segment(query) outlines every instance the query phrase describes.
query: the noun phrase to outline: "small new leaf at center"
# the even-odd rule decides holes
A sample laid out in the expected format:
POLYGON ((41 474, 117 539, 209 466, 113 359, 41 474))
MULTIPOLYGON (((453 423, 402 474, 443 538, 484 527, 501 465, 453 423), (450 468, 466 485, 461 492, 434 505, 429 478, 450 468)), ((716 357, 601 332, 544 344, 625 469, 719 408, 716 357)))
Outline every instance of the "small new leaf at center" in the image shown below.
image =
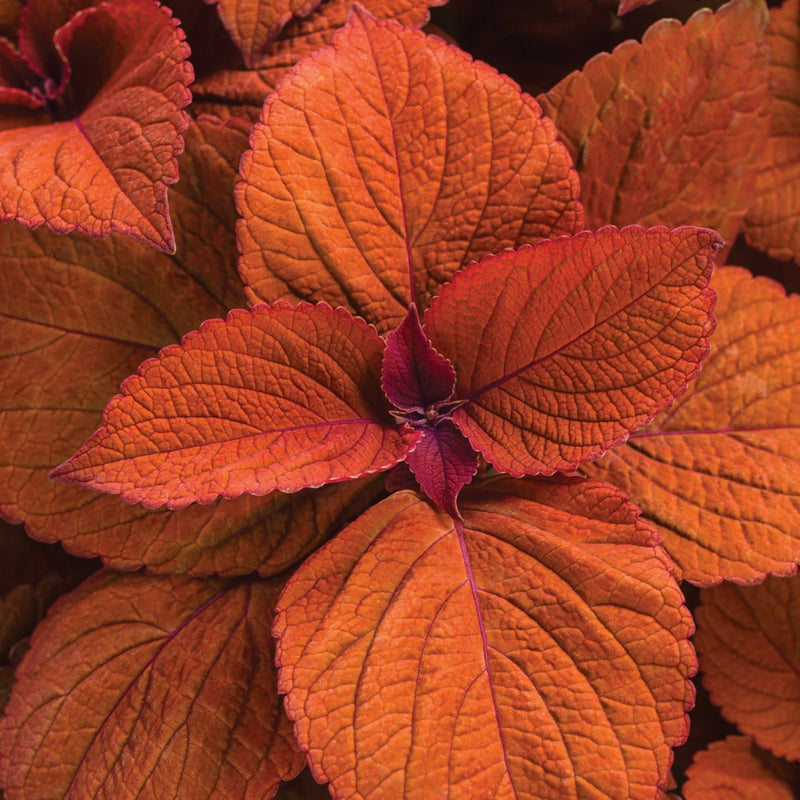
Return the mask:
POLYGON ((452 415, 465 402, 453 400, 455 373, 449 361, 435 350, 422 328, 416 306, 412 303, 402 323, 387 336, 381 378, 382 387, 388 399, 399 411, 393 413, 398 420, 422 431, 422 436, 406 460, 425 494, 454 518, 460 518, 456 503, 458 492, 470 481, 477 471, 479 456, 452 421, 452 415))

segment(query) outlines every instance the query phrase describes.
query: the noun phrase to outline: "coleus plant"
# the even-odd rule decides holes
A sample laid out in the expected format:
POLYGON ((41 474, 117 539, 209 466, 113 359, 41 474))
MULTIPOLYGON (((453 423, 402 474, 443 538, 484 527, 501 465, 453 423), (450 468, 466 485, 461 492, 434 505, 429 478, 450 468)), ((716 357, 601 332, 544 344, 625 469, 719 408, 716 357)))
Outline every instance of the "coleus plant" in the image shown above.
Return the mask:
MULTIPOLYGON (((224 269, 233 247, 224 204, 208 187, 231 186, 244 126, 200 120, 188 129, 181 195, 172 195, 178 252, 174 261, 133 244, 58 241, 46 231, 7 230, 9 269, 29 320, 12 333, 13 374, 32 432, 16 440, 2 508, 37 534, 139 574, 100 573, 62 601, 33 637, 2 726, 0 772, 9 796, 269 796, 307 760, 337 797, 424 797, 445 789, 454 797, 653 797, 666 782, 670 746, 685 738, 694 659, 687 639, 693 627, 655 529, 696 543, 670 549, 683 574, 702 584, 790 572, 798 553, 790 500, 779 518, 761 510, 726 551, 719 504, 704 502, 704 530, 694 531, 680 505, 698 502, 679 482, 653 502, 653 489, 704 436, 712 453, 733 437, 741 447, 725 470, 724 452, 695 472, 718 487, 728 480, 770 499, 791 493, 791 477, 729 474, 769 447, 789 465, 795 433, 779 419, 791 406, 797 305, 772 286, 731 268, 716 272, 718 328, 702 375, 672 408, 706 351, 712 295, 705 286, 718 237, 706 229, 583 228, 576 175, 551 123, 514 84, 444 43, 356 14, 345 33, 294 71, 268 100, 243 163, 238 200, 240 270, 252 308, 209 322, 144 365, 106 412, 105 424, 57 473, 149 504, 188 508, 151 512, 43 479, 80 429, 94 426, 98 391, 81 355, 108 341, 102 375, 118 375, 180 331, 235 304, 235 279, 224 269), (43 310, 35 275, 46 269, 79 308, 94 285, 112 286, 114 299, 68 321, 54 304, 43 310), (616 487, 573 475, 518 480, 485 475, 483 461, 512 476, 581 469, 623 484, 646 509, 643 517, 616 487), (622 469, 651 442, 663 467, 650 482, 623 483, 622 469), (396 465, 405 459, 424 491, 399 491, 375 503, 387 469, 392 487, 415 485, 396 465), (282 690, 294 728, 282 714, 271 662, 273 614, 282 690), (372 506, 297 568, 293 564, 360 510, 372 506), (65 352, 49 381, 27 380, 31 364, 51 365, 65 352), (766 375, 759 350, 767 343, 785 369, 766 375), (69 398, 59 406, 45 398, 68 375, 69 398), (69 335, 30 340, 45 322, 69 335), (629 443, 593 466, 587 462, 629 435, 629 443), (769 307, 771 339, 758 320, 769 307), (630 433, 662 410, 647 430, 630 433)), ((572 76, 542 99, 579 167, 590 226, 703 222, 733 235, 747 209, 768 129, 764 6, 737 1, 719 12, 663 26, 582 71, 599 103, 579 102, 582 76, 572 76), (681 63, 696 105, 723 96, 725 112, 680 116, 678 97, 655 122, 666 88, 651 76, 662 52, 696 51, 700 60, 681 63), (687 126, 670 170, 648 171, 668 118, 687 126), (627 87, 638 74, 646 126, 630 126, 631 96, 605 77, 610 73, 627 87), (595 136, 625 143, 634 157, 613 164, 595 136), (722 176, 709 154, 745 165, 722 176), (673 190, 692 179, 688 211, 673 190), (724 208, 708 202, 709 187, 730 199, 724 208)), ((767 747, 757 725, 742 728, 767 747)))

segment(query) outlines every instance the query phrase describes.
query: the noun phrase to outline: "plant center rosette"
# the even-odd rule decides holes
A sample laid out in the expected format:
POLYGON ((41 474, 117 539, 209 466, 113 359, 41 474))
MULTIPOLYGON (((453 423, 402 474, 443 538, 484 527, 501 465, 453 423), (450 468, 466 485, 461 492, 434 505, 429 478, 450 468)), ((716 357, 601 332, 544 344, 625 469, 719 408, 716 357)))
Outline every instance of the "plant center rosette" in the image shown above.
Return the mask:
POLYGON ((370 508, 296 569, 276 606, 278 682, 297 737, 319 780, 332 780, 336 797, 414 798, 445 791, 464 800, 504 787, 505 796, 563 797, 559 776, 592 774, 599 747, 604 754, 603 791, 645 798, 666 780, 671 745, 684 740, 695 660, 689 640, 691 621, 656 533, 620 491, 596 481, 561 476, 619 444, 684 393, 708 352, 714 295, 707 285, 721 238, 708 228, 631 227, 583 231, 577 181, 569 156, 534 100, 497 73, 443 42, 355 12, 334 43, 305 61, 269 96, 243 161, 238 191, 240 268, 253 307, 210 321, 143 364, 104 411, 103 424, 52 476, 153 507, 178 508, 248 493, 293 492, 356 479, 407 464, 423 492, 396 492, 370 508), (482 460, 506 477, 468 488, 482 460))

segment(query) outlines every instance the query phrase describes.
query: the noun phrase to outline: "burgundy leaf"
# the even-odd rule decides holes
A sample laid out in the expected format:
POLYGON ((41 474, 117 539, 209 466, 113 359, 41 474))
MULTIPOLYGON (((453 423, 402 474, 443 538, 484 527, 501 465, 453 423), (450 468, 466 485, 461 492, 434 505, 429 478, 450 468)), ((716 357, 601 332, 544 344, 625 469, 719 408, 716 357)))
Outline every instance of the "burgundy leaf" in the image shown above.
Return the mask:
POLYGON ((389 401, 398 408, 407 411, 418 409, 423 410, 436 403, 448 400, 452 395, 455 384, 455 373, 449 361, 435 350, 422 329, 416 305, 411 303, 408 313, 401 324, 387 336, 381 378, 382 387, 389 401))
POLYGON ((455 502, 460 489, 470 482, 477 471, 479 457, 466 438, 458 429, 451 419, 445 419, 439 425, 427 427, 416 447, 407 457, 406 461, 424 493, 454 518, 461 518, 455 502))

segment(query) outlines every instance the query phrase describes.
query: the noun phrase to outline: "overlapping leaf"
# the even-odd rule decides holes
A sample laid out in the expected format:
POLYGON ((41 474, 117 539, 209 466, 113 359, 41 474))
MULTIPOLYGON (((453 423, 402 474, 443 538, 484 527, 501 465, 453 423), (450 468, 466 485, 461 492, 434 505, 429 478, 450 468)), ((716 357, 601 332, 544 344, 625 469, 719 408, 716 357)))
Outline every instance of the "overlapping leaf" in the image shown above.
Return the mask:
POLYGON ((271 0, 265 3, 260 0, 210 0, 217 6, 221 19, 241 53, 246 66, 251 67, 255 66, 267 47, 278 35, 285 24, 294 17, 304 17, 320 5, 321 0, 271 0))
POLYGON ((763 747, 782 757, 800 760, 800 655, 797 633, 800 628, 800 574, 789 578, 768 578, 757 586, 739 586, 727 582, 702 592, 702 605, 697 612, 698 630, 696 639, 704 681, 713 702, 721 708, 722 714, 763 747))
POLYGON ((638 520, 635 508, 609 486, 575 479, 555 481, 504 481, 462 494, 463 527, 410 492, 396 493, 366 513, 301 565, 284 590, 275 613, 280 683, 299 740, 318 780, 331 780, 334 796, 395 800, 445 795, 451 798, 652 798, 656 784, 666 781, 670 745, 684 738, 687 728, 684 714, 694 695, 688 679, 695 661, 687 637, 693 626, 652 529, 638 520))
POLYGON ((265 104, 263 119, 250 136, 253 150, 244 157, 237 203, 243 218, 237 230, 241 254, 240 270, 251 300, 312 299, 346 306, 385 332, 400 324, 412 299, 422 310, 454 272, 474 258, 523 242, 578 230, 583 219, 576 198, 578 185, 566 152, 536 104, 507 79, 436 38, 373 19, 357 10, 333 46, 307 59, 265 104))
MULTIPOLYGON (((291 70, 294 65, 323 46, 331 43, 334 33, 345 24, 355 0, 322 0, 315 3, 304 3, 305 7, 314 6, 313 10, 301 18, 291 20, 280 33, 246 69, 226 63, 220 64, 210 63, 193 87, 194 109, 219 114, 233 113, 257 121, 265 97, 276 87, 279 80, 291 70)), ((375 17, 394 20, 404 26, 420 26, 428 20, 430 7, 444 4, 445 0, 359 0, 359 5, 375 17)), ((260 3, 259 14, 265 18, 272 15, 269 4, 260 3)), ((252 0, 237 0, 242 4, 252 6, 252 0)), ((292 0, 293 5, 298 5, 300 0, 292 0)), ((242 50, 246 64, 247 54, 242 50)))
POLYGON ((47 476, 53 466, 70 456, 100 422, 102 409, 124 379, 144 360, 209 317, 217 317, 241 301, 241 283, 235 273, 232 188, 246 137, 238 127, 203 120, 187 130, 187 151, 180 162, 184 178, 170 194, 179 246, 177 258, 169 258, 128 238, 112 236, 99 242, 10 226, 0 228, 3 253, 0 348, 5 368, 0 373, 0 427, 5 445, 0 460, 0 508, 5 516, 25 523, 34 536, 52 541, 60 538, 71 551, 84 555, 102 555, 107 563, 127 570, 146 564, 157 571, 232 574, 259 570, 265 574, 282 571, 367 503, 379 488, 373 480, 296 495, 265 498, 245 497, 225 503, 155 514, 112 498, 50 481, 47 476))
POLYGON ((341 309, 305 304, 295 307, 282 303, 272 306, 258 305, 251 311, 235 310, 224 320, 211 320, 140 367, 139 374, 124 381, 120 393, 105 408, 102 427, 66 462, 53 471, 50 476, 121 495, 126 501, 173 508, 249 493, 260 495, 276 490, 289 492, 354 478, 390 468, 401 461, 417 437, 410 429, 404 433, 393 423, 380 387, 380 369, 384 345, 373 329, 341 309))
POLYGON ((711 340, 711 351, 697 380, 675 406, 602 460, 582 466, 584 473, 610 481, 625 490, 661 530, 663 544, 677 564, 683 578, 704 586, 724 578, 753 583, 766 575, 792 573, 800 556, 800 431, 796 411, 800 404, 800 298, 786 295, 779 285, 763 278, 753 279, 744 269, 724 268, 716 272, 711 283, 717 294, 717 328, 711 340))
POLYGON ((721 244, 715 232, 696 228, 646 230, 634 226, 620 231, 611 227, 489 257, 456 276, 434 301, 426 317, 425 331, 436 349, 452 362, 457 376, 455 397, 468 402, 454 412, 454 421, 478 451, 501 472, 519 475, 569 470, 625 439, 630 431, 646 423, 686 388, 707 352, 713 297, 707 286, 715 252, 721 244))
POLYGON ((36 797, 45 800, 92 797, 119 800, 148 797, 271 797, 281 780, 298 774, 304 763, 276 694, 270 626, 277 587, 265 581, 229 582, 169 577, 121 576, 102 571, 59 602, 33 637, 31 649, 19 667, 15 689, 0 728, 0 775, 9 800, 36 797))
POLYGON ((771 131, 755 185, 753 197, 745 219, 745 230, 749 242, 778 258, 800 260, 800 148, 800 19, 800 1, 788 0, 778 8, 770 9, 770 21, 765 40, 770 49, 770 80, 773 97, 771 131))
POLYGON ((647 31, 641 44, 629 40, 610 53, 591 58, 582 71, 573 73, 540 99, 545 114, 552 117, 579 170, 588 227, 631 224, 701 225, 718 230, 727 242, 732 242, 749 204, 769 128, 768 53, 762 42, 767 10, 762 0, 735 0, 714 14, 706 9, 696 13, 684 27, 675 20, 661 20, 647 31))
POLYGON ((693 763, 687 771, 687 780, 681 790, 686 800, 782 800, 793 800, 796 796, 789 785, 756 753, 751 738, 743 736, 729 736, 725 740, 712 743, 707 749, 696 754, 693 763))
MULTIPOLYGON (((48 50, 42 53, 38 30, 22 31, 21 46, 27 43, 30 62, 45 89, 24 96, 20 89, 4 98, 9 118, 0 121, 0 219, 17 220, 32 228, 44 224, 60 233, 77 230, 92 236, 105 236, 112 230, 124 232, 169 252, 174 251, 175 242, 167 204, 167 187, 178 179, 176 156, 183 148, 182 135, 188 120, 183 110, 191 98, 187 87, 193 77, 187 48, 176 22, 152 0, 116 0, 83 10, 58 29, 48 50), (34 107, 46 104, 49 121, 34 107)), ((27 15, 32 24, 46 16, 35 2, 27 15)))

